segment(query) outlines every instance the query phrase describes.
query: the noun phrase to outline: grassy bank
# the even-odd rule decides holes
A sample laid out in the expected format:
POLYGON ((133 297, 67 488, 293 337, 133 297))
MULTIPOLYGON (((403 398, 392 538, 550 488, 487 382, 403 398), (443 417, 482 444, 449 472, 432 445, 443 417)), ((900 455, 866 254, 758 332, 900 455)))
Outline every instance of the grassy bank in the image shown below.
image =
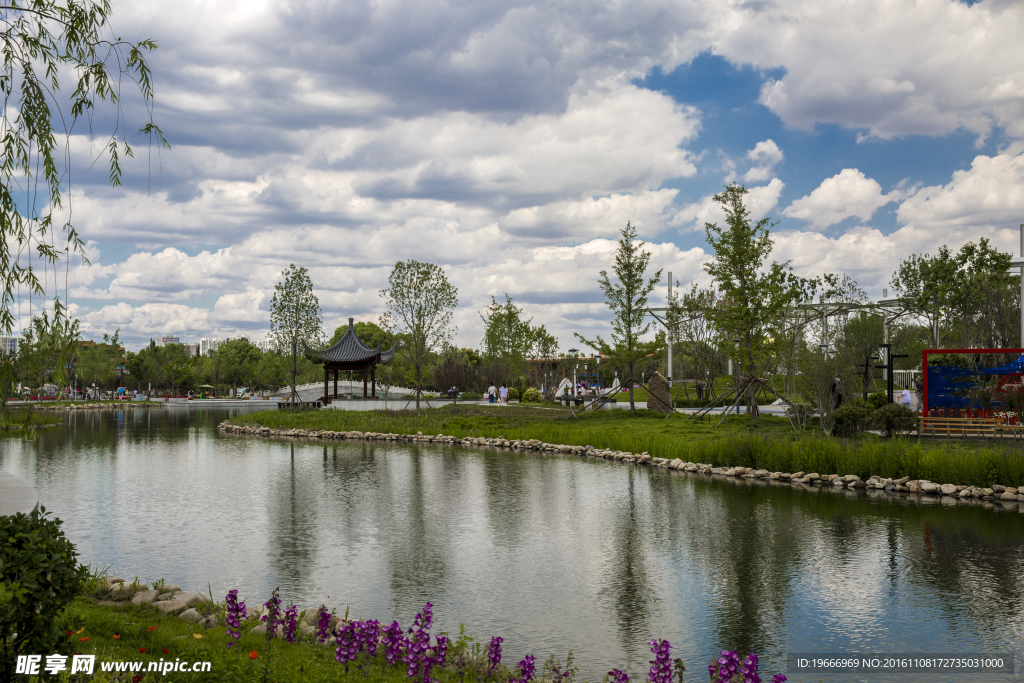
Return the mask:
POLYGON ((64 424, 66 418, 62 415, 56 415, 45 412, 30 410, 11 410, 0 414, 0 431, 21 431, 64 424))
POLYGON ((731 417, 727 425, 715 428, 713 422, 691 420, 679 414, 666 418, 650 411, 613 410, 582 414, 574 420, 564 411, 509 406, 504 408, 471 405, 416 411, 260 411, 232 418, 233 424, 338 431, 365 431, 412 434, 416 433, 540 440, 549 443, 592 446, 707 463, 717 466, 745 466, 775 471, 856 474, 865 479, 872 475, 896 478, 906 476, 943 483, 982 486, 998 483, 1008 486, 1024 486, 1024 443, 954 442, 908 438, 889 440, 870 434, 854 439, 825 438, 819 430, 793 431, 787 419, 767 415, 754 422, 744 417, 731 417))
MULTIPOLYGON (((89 598, 79 597, 66 609, 67 623, 77 622, 78 626, 69 637, 69 652, 97 655, 94 681, 130 681, 133 673, 101 672, 100 662, 142 662, 141 683, 168 679, 160 673, 146 671, 150 662, 210 662, 209 672, 172 672, 173 680, 214 682, 272 681, 282 683, 317 681, 360 681, 366 683, 407 683, 406 668, 399 662, 398 666, 386 665, 382 647, 375 658, 363 655, 347 666, 335 661, 335 647, 317 643, 311 638, 293 643, 248 631, 257 623, 255 618, 243 623, 242 635, 229 650, 224 624, 208 627, 165 614, 151 605, 102 605, 89 598)), ((434 676, 442 683, 483 680, 478 667, 468 665, 466 654, 472 654, 472 642, 451 633, 453 642, 448 667, 434 670, 434 676)), ((493 683, 505 683, 511 676, 502 666, 489 680, 493 683)), ((25 682, 40 680, 26 675, 25 682)))

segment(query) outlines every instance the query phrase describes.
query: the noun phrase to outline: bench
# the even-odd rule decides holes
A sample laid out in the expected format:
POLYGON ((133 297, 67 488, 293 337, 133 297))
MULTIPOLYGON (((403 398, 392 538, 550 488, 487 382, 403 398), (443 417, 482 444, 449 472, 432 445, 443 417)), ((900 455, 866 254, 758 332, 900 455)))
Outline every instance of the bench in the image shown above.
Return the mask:
POLYGON ((997 418, 955 418, 918 416, 917 436, 944 436, 949 437, 958 436, 962 438, 972 437, 989 438, 1021 438, 1024 434, 1024 425, 1010 425, 997 418))

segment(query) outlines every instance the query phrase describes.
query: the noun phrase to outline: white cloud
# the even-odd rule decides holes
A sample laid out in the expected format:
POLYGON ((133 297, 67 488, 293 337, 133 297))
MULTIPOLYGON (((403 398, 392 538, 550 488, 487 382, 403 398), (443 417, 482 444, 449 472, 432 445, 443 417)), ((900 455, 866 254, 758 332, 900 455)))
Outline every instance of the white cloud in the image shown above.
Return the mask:
POLYGON ((826 179, 810 194, 796 200, 782 212, 785 216, 802 219, 810 223, 811 229, 820 230, 854 216, 863 221, 869 220, 876 210, 893 199, 882 193, 881 186, 874 180, 866 177, 864 173, 856 169, 847 168, 836 175, 826 179))
POLYGON ((1024 220, 1024 154, 1004 153, 992 157, 979 155, 973 161, 970 169, 956 171, 948 185, 921 187, 900 205, 897 215, 900 222, 941 231, 963 227, 996 228, 1015 227, 1024 220))
POLYGON ((1024 45, 1018 38, 1024 30, 1024 4, 1005 2, 982 2, 971 5, 947 0, 859 0, 855 2, 822 3, 811 0, 783 0, 771 3, 743 3, 725 12, 713 31, 717 52, 736 62, 767 68, 785 68, 785 76, 765 83, 760 100, 789 125, 809 129, 820 123, 837 123, 852 128, 866 128, 871 136, 886 138, 911 134, 944 135, 961 127, 984 136, 993 125, 1004 126, 1014 137, 1024 136, 1024 45))
MULTIPOLYGON (((720 205, 714 200, 712 195, 707 195, 697 202, 685 206, 679 210, 673 220, 674 225, 690 226, 694 230, 703 230, 705 223, 723 223, 725 219, 725 214, 720 205)), ((774 178, 766 185, 747 188, 746 206, 751 212, 750 220, 757 221, 766 216, 777 204, 785 185, 780 179, 774 178)))
POLYGON ((755 165, 745 173, 743 177, 745 182, 761 182, 769 179, 774 175, 775 167, 784 160, 784 155, 773 140, 767 139, 756 144, 754 148, 748 151, 747 158, 755 165))

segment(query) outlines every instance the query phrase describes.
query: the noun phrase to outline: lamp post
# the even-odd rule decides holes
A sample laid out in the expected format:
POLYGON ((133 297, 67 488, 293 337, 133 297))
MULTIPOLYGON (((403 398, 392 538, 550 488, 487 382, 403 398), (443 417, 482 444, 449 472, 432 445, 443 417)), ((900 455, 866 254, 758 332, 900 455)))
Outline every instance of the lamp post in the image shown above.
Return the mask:
MULTIPOLYGON (((733 338, 733 342, 737 345, 737 356, 735 366, 735 380, 737 391, 738 391, 740 385, 741 369, 741 362, 739 359, 739 345, 742 341, 742 338, 733 338)), ((742 414, 742 402, 737 400, 737 414, 742 414)))
POLYGON ((577 362, 577 356, 580 350, 573 348, 575 349, 569 349, 569 353, 572 354, 573 362, 572 368, 573 374, 573 387, 571 393, 572 396, 575 396, 577 383, 576 382, 577 377, 576 372, 578 363, 577 362))
POLYGON ((819 346, 821 350, 823 357, 827 357, 829 346, 827 343, 823 343, 819 345, 819 346))

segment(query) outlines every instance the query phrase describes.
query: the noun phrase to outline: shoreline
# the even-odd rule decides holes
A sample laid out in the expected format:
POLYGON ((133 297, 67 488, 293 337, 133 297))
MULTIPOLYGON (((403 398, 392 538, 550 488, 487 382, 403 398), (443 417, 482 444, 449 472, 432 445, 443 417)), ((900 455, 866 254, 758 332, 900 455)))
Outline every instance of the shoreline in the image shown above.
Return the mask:
POLYGON ((544 443, 536 439, 525 440, 466 436, 408 434, 350 431, 344 432, 295 428, 273 428, 262 426, 243 426, 224 421, 217 426, 219 432, 265 438, 303 438, 332 441, 373 441, 430 444, 531 452, 539 454, 601 459, 680 471, 693 475, 716 476, 746 483, 770 483, 808 490, 832 490, 856 494, 860 492, 888 497, 940 503, 947 505, 972 504, 986 507, 1024 510, 1024 488, 997 484, 987 487, 934 482, 906 477, 895 479, 872 475, 865 480, 854 474, 825 474, 801 472, 790 473, 743 467, 715 467, 707 463, 685 462, 678 458, 672 460, 651 456, 648 452, 636 453, 576 445, 544 443))

